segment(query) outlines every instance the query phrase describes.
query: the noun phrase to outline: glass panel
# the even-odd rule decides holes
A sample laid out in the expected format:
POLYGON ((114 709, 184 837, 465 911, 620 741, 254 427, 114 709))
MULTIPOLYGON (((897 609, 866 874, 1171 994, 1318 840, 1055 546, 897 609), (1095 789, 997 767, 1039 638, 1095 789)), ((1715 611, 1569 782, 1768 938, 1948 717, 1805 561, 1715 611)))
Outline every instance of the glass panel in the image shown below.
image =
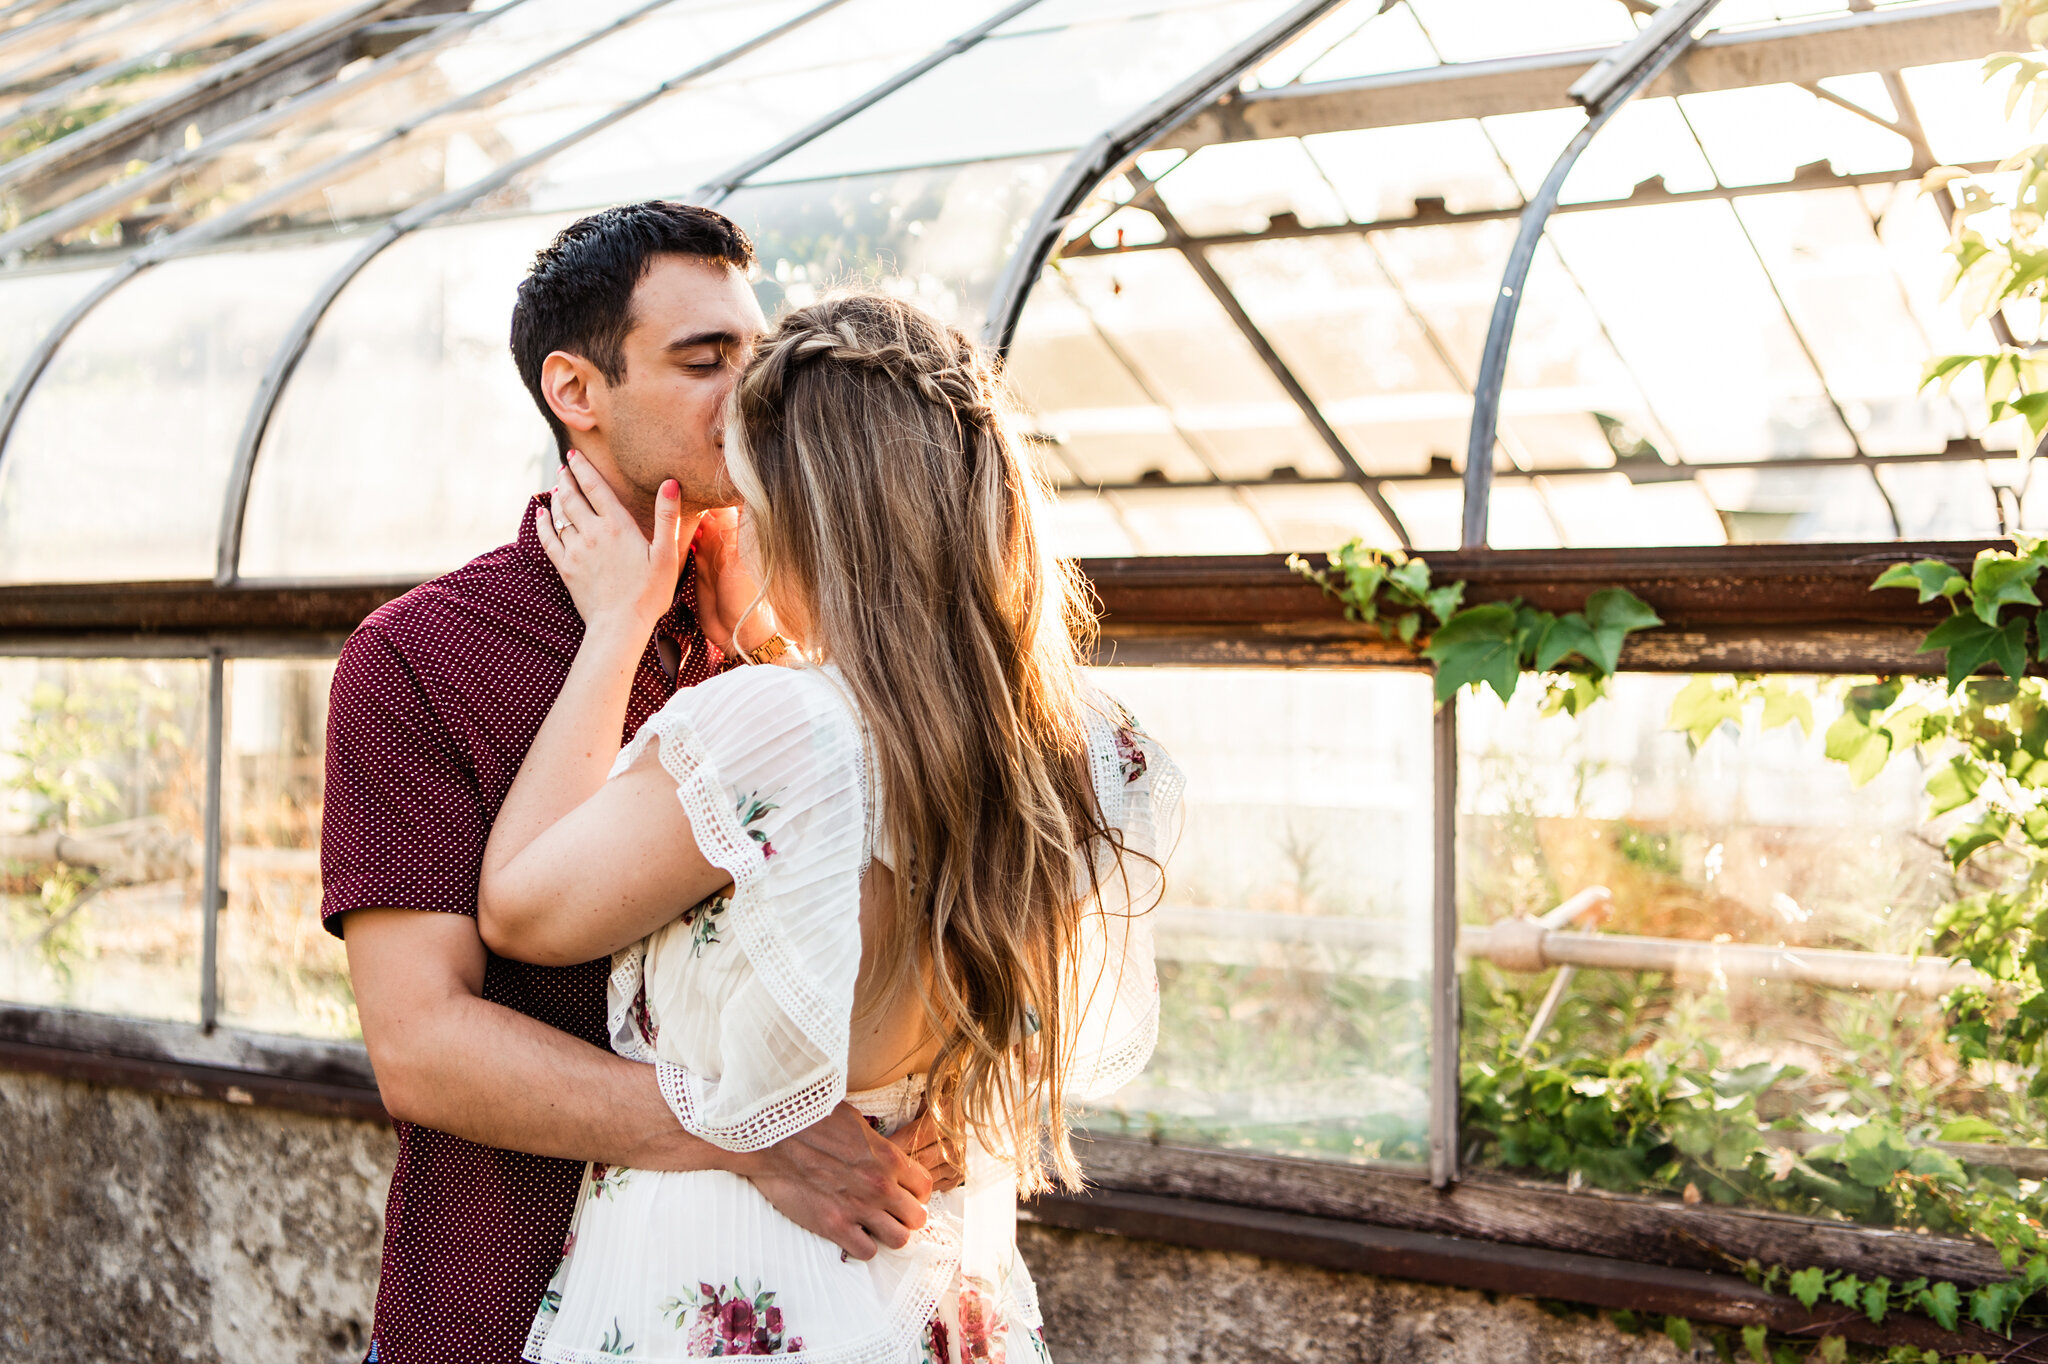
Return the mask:
MULTIPOLYGON (((1382 489, 1408 531, 1414 548, 1426 550, 1457 549, 1462 543, 1463 490, 1461 482, 1451 479, 1389 482, 1382 489)), ((1526 480, 1496 481, 1489 504, 1489 546, 1498 549, 1557 548, 1563 543, 1561 531, 1540 490, 1526 480)))
POLYGON ((2003 78, 1987 83, 1982 79, 1982 63, 1971 61, 1908 69, 1900 73, 1937 161, 1950 165, 1997 161, 2037 140, 2027 125, 2024 103, 2008 117, 2001 102, 2009 86, 2003 78))
POLYGON ((1139 378, 1074 295, 1064 266, 1046 271, 1027 301, 1004 369, 1009 387, 1031 416, 1033 433, 1057 479, 1073 478, 1085 483, 1125 483, 1148 477, 1196 482, 1212 476, 1205 447, 1195 448, 1201 437, 1175 428, 1174 415, 1139 378))
POLYGON ((328 698, 335 666, 328 660, 237 660, 229 663, 223 785, 223 883, 227 896, 219 924, 220 1019, 231 1026, 269 1033, 345 1038, 360 1037, 343 944, 321 927, 319 850, 328 698))
POLYGON ((1522 0, 1406 0, 1445 62, 1463 62, 1546 52, 1609 47, 1633 38, 1637 30, 1621 0, 1547 0, 1543 5, 1531 5, 1522 0))
MULTIPOLYGON (((175 179, 140 192, 99 220, 72 230, 41 250, 74 249, 90 242, 134 241, 148 235, 180 229, 258 196, 336 155, 357 150, 385 136, 421 111, 470 95, 640 6, 647 0, 512 0, 485 21, 443 44, 413 44, 352 76, 345 66, 334 85, 318 88, 300 101, 298 109, 264 131, 218 147, 204 159, 188 161, 175 179)), ((0 213, 24 221, 142 170, 141 162, 120 160, 0 189, 0 213)))
MULTIPOLYGON (((661 197, 679 197, 849 101, 923 57, 990 10, 999 0, 851 0, 684 88, 669 93, 563 153, 523 172, 478 207, 480 212, 550 211, 661 197)), ((747 8, 761 12, 760 28, 810 7, 783 8, 783 0, 747 8)), ((662 79, 682 72, 690 63, 680 59, 666 62, 662 79)))
POLYGON ((6 327, 0 327, 0 395, 11 388, 29 355, 67 311, 108 275, 108 268, 0 275, 0 314, 8 319, 6 327))
POLYGON ((2001 523, 1997 499, 1983 463, 1929 463, 1893 466, 1878 464, 1874 470, 1900 517, 1902 537, 1909 539, 1986 539, 2004 537, 2009 529, 2001 523))
POLYGON ((1616 346, 1688 460, 1749 460, 1781 455, 1835 455, 1853 453, 1853 446, 1788 322, 1728 203, 1708 202, 1556 215, 1547 233, 1585 290, 1616 346), (1673 326, 1683 324, 1684 345, 1673 345, 1673 326))
POLYGON ((1565 545, 1590 547, 1725 544, 1728 537, 1715 507, 1692 480, 1635 484, 1620 473, 1540 479, 1546 505, 1561 529, 1565 545))
POLYGON ((1078 146, 1155 98, 1282 12, 1283 0, 1236 0, 1232 3, 1177 7, 1169 14, 1111 20, 982 41, 762 171, 758 180, 806 179, 903 166, 978 160, 1078 146))
POLYGON ((1234 293, 1369 474, 1426 473, 1434 459, 1462 458, 1470 416, 1470 394, 1386 275, 1370 237, 1348 236, 1274 241, 1211 249, 1209 256, 1234 293))
POLYGON ((1255 504, 1240 490, 1184 487, 1120 492, 1113 494, 1121 525, 1134 541, 1138 554, 1177 555, 1202 554, 1265 554, 1278 548, 1255 504))
MULTIPOLYGON (((323 0, 215 0, 211 3, 188 4, 166 13, 164 26, 142 21, 111 36, 122 50, 91 70, 46 85, 36 77, 0 85, 0 161, 16 156, 204 78, 209 71, 298 26, 327 17, 334 7, 323 0)), ((59 74, 69 75, 78 65, 68 60, 59 74)))
MULTIPOLYGON (((1932 823, 1923 788, 1944 753, 1892 761, 1861 786, 1822 750, 1853 680, 1771 677, 1767 684, 1805 699, 1811 722, 1765 728, 1754 693, 1731 720, 1690 736, 1673 725, 1674 704, 1694 681, 1633 673, 1578 717, 1543 716, 1541 689, 1525 684, 1507 706, 1485 692, 1460 699, 1458 893, 1464 950, 1464 1137, 1474 1165, 1603 1189, 1889 1223, 1890 1203, 1867 1186, 1888 1182, 1892 1167, 1860 1185, 1821 1147, 1862 1123, 1893 1124, 1916 1145, 1964 1114, 1989 1119, 2016 1144, 2040 1144, 2042 1126, 2005 1066, 1967 1062, 1947 1039, 1940 995, 1813 982, 1821 950, 1881 954, 1895 966, 1954 950, 1939 928, 1942 907, 1997 882, 1952 869, 1941 848, 1948 831, 1977 816, 1979 804, 1932 823), (1542 914, 1589 885, 1612 889, 1612 910, 1575 928, 1633 967, 1527 972, 1496 963, 1481 930, 1518 916, 1542 914), (1548 987, 1562 990, 1554 1022, 1531 1035, 1532 1021, 1548 987), (1652 954, 1674 939, 1680 968, 1655 970, 1652 954), (1746 946, 1792 950, 1764 962, 1741 954, 1746 946), (1641 1119, 1607 1127, 1618 1108, 1641 1119)), ((1940 683, 1911 683, 1897 705, 1934 704, 1940 683)), ((1925 1204, 1912 1220, 1946 1224, 1925 1204)))
POLYGON ((1081 1120, 1096 1132, 1357 1163, 1417 1164, 1427 1153, 1431 877, 1429 679, 1407 673, 1108 668, 1096 674, 1165 746, 1189 777, 1186 829, 1168 870, 1166 899, 1156 914, 1161 998, 1159 1044, 1143 1077, 1081 1120))
POLYGON ((65 18, 63 11, 68 10, 75 14, 108 8, 108 0, 16 0, 0 7, 0 53, 4 53, 9 45, 37 32, 47 33, 49 27, 65 18))
POLYGON ((251 232, 376 223, 434 196, 469 183, 584 126, 637 95, 803 11, 802 0, 705 0, 701 3, 668 5, 503 89, 476 106, 431 116, 398 142, 283 203, 252 226, 251 232))
POLYGON ((175 259, 140 274, 87 315, 31 390, 0 461, 0 582, 34 582, 212 578, 215 570, 217 536, 232 458, 258 384, 288 326, 311 294, 354 248, 347 242, 175 259))
POLYGON ((1255 508, 1278 549, 1308 553, 1324 551, 1357 537, 1374 546, 1395 546, 1400 541, 1360 488, 1347 484, 1290 487, 1280 484, 1242 490, 1247 501, 1255 508))
POLYGON ((1152 251, 1125 256, 1072 259, 1060 266, 1079 303, 1133 367, 1146 388, 1170 408, 1172 426, 1196 440, 1215 474, 1224 477, 1263 477, 1277 467, 1291 467, 1304 476, 1337 474, 1338 464, 1187 262, 1176 252, 1152 251))
POLYGON ((239 572, 250 578, 431 577, 514 537, 526 499, 550 480, 556 446, 504 348, 514 290, 538 251, 570 220, 552 216, 416 231, 382 253, 342 292, 317 329, 274 414, 255 463, 239 572))
POLYGON ((1049 192, 1064 160, 1045 158, 855 177, 834 181, 742 188, 720 204, 720 209, 751 233, 763 273, 755 288, 769 316, 814 300, 822 287, 861 281, 905 295, 974 337, 980 336, 992 295, 1026 222, 1049 192))
MULTIPOLYGON (((1679 101, 1719 181, 1725 185, 1784 183, 1806 168, 1824 168, 1842 176, 1911 168, 1913 152, 1909 140, 1795 86, 1778 84, 1688 96, 1679 101)), ((1852 97, 1867 102, 1879 116, 1892 117, 1888 99, 1878 104, 1868 89, 1857 87, 1852 97)), ((1877 96, 1883 96, 1882 83, 1870 76, 1877 96)))
POLYGON ((1160 179, 1157 193, 1184 231, 1194 235, 1263 232, 1281 215, 1290 215, 1300 225, 1316 226, 1346 222, 1345 207, 1297 138, 1225 143, 1201 148, 1160 179))
POLYGON ((207 668, 199 661, 0 659, 0 896, 6 918, 0 924, 0 1000, 197 1023, 201 974, 201 851, 207 668))
POLYGON ((1061 495, 1052 507, 1049 536, 1055 554, 1066 557, 1125 557, 1139 553, 1136 541, 1122 523, 1113 498, 1083 493, 1061 495))
POLYGON ((1774 469, 1765 464, 1749 469, 1702 470, 1695 475, 1699 485, 1719 511, 1731 543, 1766 542, 1848 542, 1886 540, 1900 534, 1886 501, 1869 467, 1774 469))
MULTIPOLYGON (((1560 203, 1575 204, 1628 198, 1640 185, 1648 192, 1691 192, 1713 189, 1717 181, 1674 100, 1660 98, 1633 101, 1623 107, 1592 139, 1570 171, 1560 192, 1560 203)), ((1485 130, 1504 158, 1524 194, 1533 194, 1586 120, 1577 109, 1555 109, 1483 119, 1485 130)))
POLYGON ((64 68, 58 59, 76 53, 74 69, 90 69, 106 59, 105 52, 118 50, 118 30, 132 23, 143 24, 159 21, 166 12, 179 12, 190 0, 137 0, 123 4, 90 4, 89 0, 48 13, 43 21, 0 36, 0 82, 29 81, 31 95, 39 82, 44 87, 52 82, 51 70, 64 68))
POLYGON ((1399 3, 1380 10, 1356 35, 1338 44, 1303 70, 1300 80, 1307 83, 1426 68, 1441 64, 1435 48, 1407 5, 1399 3))
POLYGON ((1521 196, 1479 121, 1463 120, 1320 134, 1303 139, 1311 156, 1339 193, 1352 220, 1363 222, 1408 218, 1424 212, 1470 212, 1520 209, 1521 196))
POLYGON ((1906 291, 1878 238, 1866 200, 1852 189, 1748 197, 1735 201, 1735 208, 1865 450, 1873 455, 1939 452, 1947 440, 1969 434, 1969 423, 1955 401, 1934 389, 1919 390, 1925 364, 1934 353, 1908 307, 1906 291))

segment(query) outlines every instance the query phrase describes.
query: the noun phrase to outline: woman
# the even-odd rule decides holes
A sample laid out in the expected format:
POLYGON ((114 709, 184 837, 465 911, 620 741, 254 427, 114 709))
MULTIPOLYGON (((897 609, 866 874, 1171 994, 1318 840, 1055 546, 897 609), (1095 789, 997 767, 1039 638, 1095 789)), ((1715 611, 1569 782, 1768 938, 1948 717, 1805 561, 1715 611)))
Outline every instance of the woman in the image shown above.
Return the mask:
POLYGON ((617 510, 579 462, 555 509, 570 529, 539 528, 587 623, 582 651, 496 823, 481 883, 480 926, 495 952, 541 963, 613 954, 609 1015, 615 1050, 658 1065, 663 1092, 685 1128, 732 1151, 758 1150, 816 1122, 845 1098, 885 1132, 928 1122, 964 1183, 936 1197, 909 1245, 860 1262, 785 1219, 745 1180, 722 1172, 661 1173, 590 1168, 562 1263, 535 1323, 527 1358, 577 1362, 619 1355, 676 1361, 761 1353, 848 1364, 1027 1360, 1042 1351, 1034 1293, 1013 1244, 1017 1192, 1077 1181, 1062 1106, 1127 1083, 1150 1055, 1158 1014, 1148 918, 1182 781, 1168 758, 1081 671, 1086 616, 1077 582, 1042 540, 1043 489, 1005 415, 993 368, 963 336, 900 300, 855 294, 793 312, 766 341, 738 386, 726 460, 742 505, 739 544, 789 649, 776 666, 745 666, 675 696, 602 775, 636 661, 673 585, 673 567, 625 577, 577 550, 575 523, 617 510))

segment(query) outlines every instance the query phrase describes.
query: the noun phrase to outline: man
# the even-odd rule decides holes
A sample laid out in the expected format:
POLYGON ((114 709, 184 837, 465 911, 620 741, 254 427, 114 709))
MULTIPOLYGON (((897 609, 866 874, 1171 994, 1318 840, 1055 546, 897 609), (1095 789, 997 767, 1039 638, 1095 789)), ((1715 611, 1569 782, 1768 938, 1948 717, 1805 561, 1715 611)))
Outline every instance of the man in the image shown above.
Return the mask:
MULTIPOLYGON (((539 546, 533 515, 530 505, 515 541, 387 605, 368 618, 345 647, 333 686, 322 853, 325 926, 345 939, 366 1044, 399 1137, 370 1357, 385 1364, 512 1364, 561 1250, 584 1160, 657 1170, 725 1169, 748 1177, 787 1215, 863 1259, 922 1225, 932 1178, 849 1109, 763 1153, 735 1156, 684 1133, 660 1096, 653 1070, 607 1050, 606 960, 550 969, 499 959, 484 948, 474 921, 479 870, 491 823, 571 665, 583 631, 566 588, 539 546)), ((684 536, 698 541, 635 675, 626 736, 675 692, 726 667, 726 648, 761 649, 765 627, 735 641, 731 630, 754 593, 729 570, 729 523, 711 510, 731 503, 723 468, 724 408, 765 321, 746 281, 752 246, 732 222, 707 209, 657 202, 608 210, 571 225, 541 254, 520 290, 512 327, 513 358, 565 454, 574 443, 652 538, 657 490, 671 477, 682 487, 684 536)))

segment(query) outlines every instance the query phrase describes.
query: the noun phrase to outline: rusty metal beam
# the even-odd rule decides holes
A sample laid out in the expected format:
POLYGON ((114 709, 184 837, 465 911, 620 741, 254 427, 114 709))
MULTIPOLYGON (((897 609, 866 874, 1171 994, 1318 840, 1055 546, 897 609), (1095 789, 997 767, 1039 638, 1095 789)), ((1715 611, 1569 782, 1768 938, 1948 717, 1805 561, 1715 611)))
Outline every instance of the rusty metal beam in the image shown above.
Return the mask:
MULTIPOLYGON (((1436 581, 1465 580, 1468 603, 1520 598, 1551 612, 1580 609, 1589 593, 1609 585, 1629 588, 1659 611, 1670 627, 1633 636, 1622 658, 1625 668, 1654 670, 1875 672, 1935 672, 1939 656, 1915 654, 1920 637, 1942 617, 1940 606, 1918 606, 1906 592, 1872 593, 1868 585, 1886 565, 1903 560, 1936 556, 1962 565, 1990 542, 1946 542, 1453 552, 1426 555, 1436 581)), ((1101 600, 1105 661, 1277 666, 1420 666, 1413 652, 1344 617, 1340 606, 1287 569, 1284 555, 1090 559, 1079 563, 1101 600)), ((200 657, 216 642, 234 653, 327 653, 371 611, 403 593, 412 583, 217 586, 188 582, 0 587, 0 653, 178 652, 200 657)))
MULTIPOLYGON (((1348 80, 1304 83, 1236 95, 1212 106, 1153 144, 1192 150, 1211 144, 1463 119, 1572 107, 1569 85, 1609 52, 1607 48, 1441 66, 1348 80)), ((1709 35, 1644 92, 1646 99, 1781 83, 1804 84, 1835 76, 1978 59, 2017 42, 1999 30, 1997 0, 1954 0, 1947 4, 1849 14, 1743 32, 1709 35)))

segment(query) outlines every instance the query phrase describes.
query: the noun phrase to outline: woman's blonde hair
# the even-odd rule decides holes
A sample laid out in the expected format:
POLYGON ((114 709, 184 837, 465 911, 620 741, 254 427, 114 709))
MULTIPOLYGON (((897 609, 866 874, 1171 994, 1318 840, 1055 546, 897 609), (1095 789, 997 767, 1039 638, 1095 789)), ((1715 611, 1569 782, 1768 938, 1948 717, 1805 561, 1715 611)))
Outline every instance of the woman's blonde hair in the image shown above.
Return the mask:
POLYGON ((940 1049, 929 1076, 932 1106, 947 1147, 958 1153, 970 1129, 1017 1154, 1025 1188, 1047 1187, 1045 1154, 1061 1184, 1079 1180, 1064 1121, 1062 1088, 1077 1001, 1070 968, 1102 838, 1087 762, 1082 657, 1095 625, 1083 580, 1050 552, 1040 525, 1048 490, 1021 445, 992 359, 958 331, 902 300, 856 292, 792 311, 764 341, 736 392, 727 463, 752 525, 765 587, 809 610, 806 650, 839 668, 871 732, 882 813, 881 844, 892 852, 896 904, 858 995, 868 1015, 917 988, 940 1049))

